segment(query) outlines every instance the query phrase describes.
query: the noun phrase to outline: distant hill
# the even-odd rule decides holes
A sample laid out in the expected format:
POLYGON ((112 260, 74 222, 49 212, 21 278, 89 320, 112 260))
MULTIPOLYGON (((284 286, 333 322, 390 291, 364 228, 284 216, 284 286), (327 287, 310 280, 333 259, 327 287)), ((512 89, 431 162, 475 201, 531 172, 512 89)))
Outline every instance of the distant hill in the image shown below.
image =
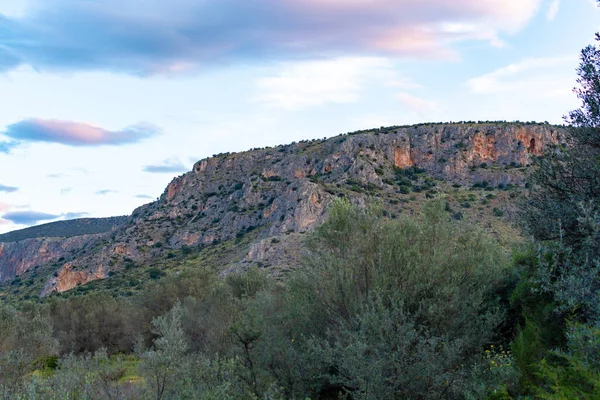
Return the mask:
POLYGON ((71 237, 88 234, 94 234, 107 232, 125 223, 128 217, 126 216, 117 216, 119 217, 97 218, 85 218, 62 221, 52 222, 10 232, 0 235, 0 242, 15 242, 27 239, 46 237, 71 237))

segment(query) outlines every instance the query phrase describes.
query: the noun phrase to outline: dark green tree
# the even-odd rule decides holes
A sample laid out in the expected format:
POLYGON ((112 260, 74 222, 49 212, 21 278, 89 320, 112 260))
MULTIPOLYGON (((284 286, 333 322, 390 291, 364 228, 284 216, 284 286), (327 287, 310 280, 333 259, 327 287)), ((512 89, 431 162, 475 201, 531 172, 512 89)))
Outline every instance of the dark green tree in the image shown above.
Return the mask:
MULTIPOLYGON (((578 70, 578 87, 573 89, 582 103, 582 107, 569 113, 564 119, 569 125, 560 139, 560 143, 543 157, 536 161, 537 167, 532 176, 533 187, 530 199, 527 203, 523 215, 531 232, 536 239, 544 241, 561 239, 565 244, 580 252, 598 256, 600 249, 598 241, 598 220, 597 216, 600 211, 600 47, 596 45, 589 45, 581 51, 581 62, 578 70)), ((600 34, 596 34, 596 41, 600 41, 600 34)))
MULTIPOLYGON (((578 85, 574 90, 582 104, 580 108, 571 112, 565 117, 568 127, 559 139, 560 143, 536 161, 536 168, 532 176, 532 189, 530 199, 524 204, 523 215, 532 236, 546 245, 541 252, 537 280, 538 288, 552 295, 557 304, 558 310, 565 318, 574 318, 582 322, 600 320, 600 232, 600 45, 588 45, 582 50, 578 70, 578 85), (552 242, 552 248, 547 246, 552 242)), ((600 42, 600 34, 596 34, 596 43, 600 42)))
POLYGON ((528 263, 530 267, 513 295, 513 303, 520 304, 524 321, 523 328, 512 343, 513 354, 522 374, 521 389, 542 398, 597 398, 600 387, 600 364, 597 355, 600 332, 600 44, 600 34, 596 34, 596 45, 590 45, 582 50, 575 93, 582 103, 580 108, 569 113, 565 118, 568 125, 559 138, 559 143, 542 157, 536 160, 536 167, 532 177, 531 195, 524 205, 522 215, 531 234, 539 241, 537 256, 528 263))

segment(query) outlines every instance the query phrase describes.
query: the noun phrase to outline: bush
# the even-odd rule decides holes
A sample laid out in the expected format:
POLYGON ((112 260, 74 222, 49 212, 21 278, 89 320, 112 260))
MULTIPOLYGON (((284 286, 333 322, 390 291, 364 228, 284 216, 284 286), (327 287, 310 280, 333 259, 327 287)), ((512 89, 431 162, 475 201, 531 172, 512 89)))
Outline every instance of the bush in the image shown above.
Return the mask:
POLYGON ((260 296, 263 326, 268 326, 264 343, 259 340, 255 345, 254 363, 272 369, 274 378, 290 397, 319 396, 338 393, 349 394, 358 399, 397 398, 461 397, 477 385, 469 378, 483 346, 491 340, 502 316, 495 302, 495 289, 504 276, 507 260, 499 246, 480 231, 451 221, 442 201, 433 201, 426 204, 419 219, 385 220, 378 209, 362 210, 343 200, 336 200, 327 221, 312 234, 308 242, 311 253, 304 270, 294 277, 280 297, 271 295, 260 296))
POLYGON ((166 274, 158 268, 150 268, 148 272, 148 277, 149 275, 150 279, 158 279, 166 274))

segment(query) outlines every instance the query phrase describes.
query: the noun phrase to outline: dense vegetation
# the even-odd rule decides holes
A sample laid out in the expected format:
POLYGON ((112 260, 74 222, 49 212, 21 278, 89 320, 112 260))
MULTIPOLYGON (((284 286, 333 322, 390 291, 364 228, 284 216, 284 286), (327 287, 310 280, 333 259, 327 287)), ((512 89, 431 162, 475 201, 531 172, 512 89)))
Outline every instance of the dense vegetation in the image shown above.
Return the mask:
MULTIPOLYGON (((216 398, 337 398, 370 399, 393 398, 590 398, 599 391, 600 337, 598 326, 598 265, 594 257, 597 237, 584 232, 569 244, 560 240, 540 242, 509 251, 481 230, 454 218, 443 198, 428 202, 417 217, 388 218, 380 207, 361 208, 339 199, 331 208, 327 221, 306 239, 309 252, 302 266, 284 282, 272 281, 257 269, 220 276, 218 271, 197 267, 153 281, 145 290, 132 297, 114 297, 102 292, 69 297, 53 296, 43 303, 23 302, 16 309, 4 302, 0 306, 0 397, 5 398, 83 399, 102 398, 216 398)), ((548 198, 541 189, 534 192, 532 199, 548 198)))
POLYGON ((0 242, 15 242, 27 239, 45 237, 70 237, 88 234, 104 233, 112 230, 125 222, 127 218, 126 216, 118 216, 120 217, 96 218, 82 218, 71 220, 53 222, 39 225, 15 231, 0 235, 0 242))
MULTIPOLYGON (((565 244, 553 243, 516 249, 512 257, 493 239, 480 230, 452 218, 443 199, 427 202, 419 216, 388 219, 379 207, 359 208, 341 199, 332 206, 328 220, 306 239, 310 252, 303 266, 283 283, 270 280, 258 269, 229 274, 223 279, 214 271, 198 268, 159 279, 134 298, 113 298, 107 294, 95 293, 66 298, 54 297, 43 304, 22 303, 18 310, 3 303, 0 307, 0 393, 3 398, 93 399, 98 398, 217 398, 336 398, 340 395, 355 399, 408 398, 589 398, 598 393, 600 341, 596 321, 598 292, 591 289, 584 298, 565 289, 563 278, 554 276, 561 266, 578 260, 565 244)), ((598 270, 591 268, 586 281, 594 285, 598 270)))
POLYGON ((0 380, 6 398, 124 398, 336 398, 340 394, 367 399, 394 398, 461 398, 467 395, 477 398, 515 383, 517 374, 508 367, 510 356, 500 350, 507 344, 499 332, 508 314, 500 305, 509 285, 509 257, 496 242, 479 230, 452 220, 442 199, 427 203, 419 217, 388 220, 377 206, 364 210, 339 199, 330 211, 330 218, 307 239, 310 252, 303 267, 283 284, 268 279, 258 270, 230 274, 223 280, 213 271, 199 269, 157 280, 147 291, 133 299, 116 299, 104 294, 92 294, 62 299, 56 297, 43 304, 24 303, 19 311, 2 305, 0 380), (125 360, 134 361, 135 373, 124 367, 125 360), (129 384, 128 372, 135 375, 135 381, 129 384))

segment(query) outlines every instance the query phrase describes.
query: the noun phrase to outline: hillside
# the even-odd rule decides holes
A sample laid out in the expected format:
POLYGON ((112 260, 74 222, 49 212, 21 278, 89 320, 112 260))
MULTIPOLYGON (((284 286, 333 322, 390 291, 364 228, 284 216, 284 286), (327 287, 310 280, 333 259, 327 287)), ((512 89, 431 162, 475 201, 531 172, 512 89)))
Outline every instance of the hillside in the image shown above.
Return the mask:
POLYGON ((314 140, 232 154, 222 154, 196 162, 192 171, 173 180, 159 199, 135 210, 127 222, 111 232, 100 235, 76 249, 70 250, 35 270, 4 265, 6 279, 22 275, 18 281, 27 280, 26 287, 11 288, 13 294, 32 296, 103 286, 117 293, 126 293, 140 289, 148 276, 153 278, 186 265, 210 264, 221 269, 233 270, 255 265, 267 268, 277 276, 296 266, 301 255, 303 235, 323 220, 328 206, 334 197, 345 197, 355 204, 377 201, 391 218, 415 211, 425 199, 443 195, 455 218, 472 220, 505 241, 515 240, 519 232, 506 221, 513 201, 523 195, 527 170, 533 156, 541 155, 549 144, 557 143, 561 128, 545 124, 497 123, 460 123, 455 124, 423 124, 416 126, 383 128, 340 135, 326 140, 314 140))
POLYGON ((0 234, 0 241, 5 243, 16 242, 27 239, 38 238, 46 238, 55 237, 68 238, 81 235, 104 233, 112 230, 125 223, 127 216, 117 216, 119 217, 99 218, 84 218, 62 221, 53 222, 30 227, 23 229, 10 232, 4 234, 0 234))

